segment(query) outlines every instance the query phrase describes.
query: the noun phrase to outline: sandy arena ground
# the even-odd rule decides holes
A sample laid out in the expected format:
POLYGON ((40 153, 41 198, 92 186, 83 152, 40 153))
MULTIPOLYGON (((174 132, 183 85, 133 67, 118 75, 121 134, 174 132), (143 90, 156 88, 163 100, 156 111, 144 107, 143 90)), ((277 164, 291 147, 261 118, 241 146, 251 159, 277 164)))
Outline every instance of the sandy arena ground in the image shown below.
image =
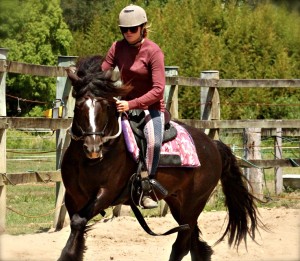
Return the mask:
MULTIPOLYGON (((176 235, 172 235, 159 237, 154 237, 146 234, 140 226, 135 218, 126 216, 111 220, 101 221, 95 225, 93 230, 88 233, 87 240, 88 249, 85 256, 85 260, 90 261, 133 261, 137 260, 148 261, 167 261, 170 253, 172 244, 175 239, 176 235)), ((273 232, 266 232, 262 230, 257 236, 258 245, 249 240, 247 252, 243 244, 240 247, 238 252, 234 249, 229 249, 227 242, 222 242, 213 248, 214 252, 212 257, 212 261, 249 261, 253 260, 268 261, 300 261, 300 209, 296 209, 274 208, 275 209, 259 209, 263 221, 273 232)), ((3 234, 0 238, 1 247, 0 258, 1 261, 54 261, 59 257, 61 250, 64 246, 71 230, 67 227, 58 232, 52 232, 14 236, 3 234)), ((226 216, 226 212, 211 212, 207 213, 202 213, 199 219, 199 225, 203 235, 203 239, 211 245, 218 240, 224 230, 224 223, 226 216)), ((161 233, 177 225, 170 214, 163 218, 146 218, 148 224, 154 232, 161 233)), ((183 261, 191 261, 188 255, 183 261)))

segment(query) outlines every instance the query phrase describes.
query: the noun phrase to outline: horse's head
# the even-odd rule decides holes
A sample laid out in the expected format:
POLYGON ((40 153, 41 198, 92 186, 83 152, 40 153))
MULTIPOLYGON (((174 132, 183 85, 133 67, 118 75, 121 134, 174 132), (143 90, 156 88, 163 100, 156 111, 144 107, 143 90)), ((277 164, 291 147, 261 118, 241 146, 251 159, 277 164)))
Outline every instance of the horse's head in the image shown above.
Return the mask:
POLYGON ((120 135, 121 131, 120 116, 116 109, 114 97, 123 96, 127 94, 131 90, 130 86, 116 84, 118 80, 114 71, 101 71, 100 66, 102 60, 100 56, 95 56, 78 61, 80 62, 76 63, 77 73, 75 74, 71 68, 67 69, 68 76, 72 83, 73 87, 72 95, 76 99, 72 127, 70 132, 73 140, 83 140, 83 148, 87 157, 91 159, 103 158, 104 149, 103 148, 106 143, 120 135))

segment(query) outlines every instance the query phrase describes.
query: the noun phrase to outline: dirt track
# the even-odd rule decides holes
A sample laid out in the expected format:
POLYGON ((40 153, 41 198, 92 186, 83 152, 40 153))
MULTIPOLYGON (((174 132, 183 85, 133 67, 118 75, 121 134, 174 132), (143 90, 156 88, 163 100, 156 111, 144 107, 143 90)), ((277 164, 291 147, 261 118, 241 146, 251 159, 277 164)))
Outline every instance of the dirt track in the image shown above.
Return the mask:
MULTIPOLYGON (((153 237, 146 234, 139 225, 135 218, 129 217, 121 217, 105 222, 100 222, 96 224, 94 229, 88 233, 87 242, 88 249, 86 253, 86 260, 91 261, 132 261, 136 260, 149 261, 167 261, 171 250, 171 247, 176 235, 172 235, 163 237, 153 237)), ((215 253, 212 257, 212 261, 248 261, 252 260, 269 261, 300 261, 300 209, 290 209, 280 208, 278 209, 260 209, 262 219, 270 228, 272 232, 261 231, 257 236, 258 245, 250 241, 248 243, 248 253, 245 249, 244 245, 240 245, 239 252, 228 248, 227 242, 222 242, 213 248, 215 253)), ((57 260, 69 234, 69 229, 68 227, 59 232, 52 232, 18 236, 4 235, 0 237, 1 246, 0 261, 50 261, 57 260)), ((220 237, 224 228, 224 223, 226 216, 226 212, 210 212, 201 214, 199 221, 199 225, 203 235, 203 239, 211 245, 220 237)), ((149 226, 156 232, 163 232, 172 227, 176 224, 171 216, 168 215, 164 218, 151 218, 147 219, 149 226)), ((190 257, 185 257, 183 261, 190 261, 190 257)))

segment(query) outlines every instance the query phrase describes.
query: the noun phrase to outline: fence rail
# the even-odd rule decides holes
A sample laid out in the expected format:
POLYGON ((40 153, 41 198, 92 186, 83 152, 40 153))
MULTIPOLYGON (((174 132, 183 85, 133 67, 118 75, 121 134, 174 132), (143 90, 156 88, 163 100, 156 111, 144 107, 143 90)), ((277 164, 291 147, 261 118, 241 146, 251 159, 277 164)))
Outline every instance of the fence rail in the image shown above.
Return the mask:
MULTIPOLYGON (((1 173, 3 182, 6 185, 15 185, 35 183, 39 183, 58 182, 62 181, 60 169, 55 171, 32 171, 28 172, 8 173, 1 173)), ((247 168, 252 168, 255 166, 258 168, 263 168, 286 167, 295 167, 296 165, 300 166, 300 159, 285 159, 263 160, 249 160, 245 161, 241 159, 237 159, 238 163, 240 167, 247 168)))
MULTIPOLYGON (((171 77, 166 77, 166 84, 171 85, 175 85, 193 87, 207 87, 230 88, 264 88, 268 87, 271 88, 287 88, 291 87, 296 88, 300 88, 300 79, 205 79, 194 77, 189 77, 173 76, 171 77)), ((4 60, 0 60, 0 72, 14 73, 21 74, 26 74, 38 76, 51 77, 68 77, 64 67, 60 66, 52 66, 38 65, 32 64, 13 61, 4 60)), ((75 58, 77 56, 72 56, 75 58)))
POLYGON ((268 88, 266 87, 273 88, 287 88, 291 87, 296 88, 300 88, 300 79, 206 79, 191 77, 182 77, 179 76, 175 77, 166 77, 166 83, 172 85, 186 86, 195 87, 207 87, 230 88, 268 88))
POLYGON ((38 65, 19 62, 4 60, 0 60, 0 72, 14 73, 19 74, 25 74, 38 76, 51 77, 67 77, 67 74, 65 70, 65 67, 58 66, 54 66, 38 65))
MULTIPOLYGON (((254 126, 258 128, 262 128, 262 136, 266 132, 268 136, 272 136, 276 128, 283 128, 283 136, 300 136, 300 119, 292 120, 206 120, 184 119, 177 119, 180 121, 188 125, 201 129, 241 129, 250 128, 254 126)), ((32 128, 41 129, 48 129, 52 130, 61 129, 66 129, 70 126, 72 122, 72 118, 59 118, 55 119, 51 118, 31 117, 0 117, 0 129, 28 129, 32 128)))

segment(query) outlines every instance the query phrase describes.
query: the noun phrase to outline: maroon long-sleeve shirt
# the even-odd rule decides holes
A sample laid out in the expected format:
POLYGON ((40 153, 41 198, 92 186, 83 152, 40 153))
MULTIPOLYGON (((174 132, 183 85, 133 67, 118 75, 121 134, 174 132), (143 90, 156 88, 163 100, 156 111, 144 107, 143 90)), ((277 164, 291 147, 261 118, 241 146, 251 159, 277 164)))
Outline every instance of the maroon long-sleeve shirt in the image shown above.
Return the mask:
POLYGON ((165 84, 164 57, 163 53, 157 44, 146 38, 139 47, 129 45, 124 39, 113 43, 106 56, 104 61, 101 66, 103 70, 108 70, 117 66, 121 74, 121 78, 124 84, 130 84, 133 86, 133 90, 125 98, 129 104, 129 109, 152 109, 164 111, 165 107, 163 99, 165 84))

